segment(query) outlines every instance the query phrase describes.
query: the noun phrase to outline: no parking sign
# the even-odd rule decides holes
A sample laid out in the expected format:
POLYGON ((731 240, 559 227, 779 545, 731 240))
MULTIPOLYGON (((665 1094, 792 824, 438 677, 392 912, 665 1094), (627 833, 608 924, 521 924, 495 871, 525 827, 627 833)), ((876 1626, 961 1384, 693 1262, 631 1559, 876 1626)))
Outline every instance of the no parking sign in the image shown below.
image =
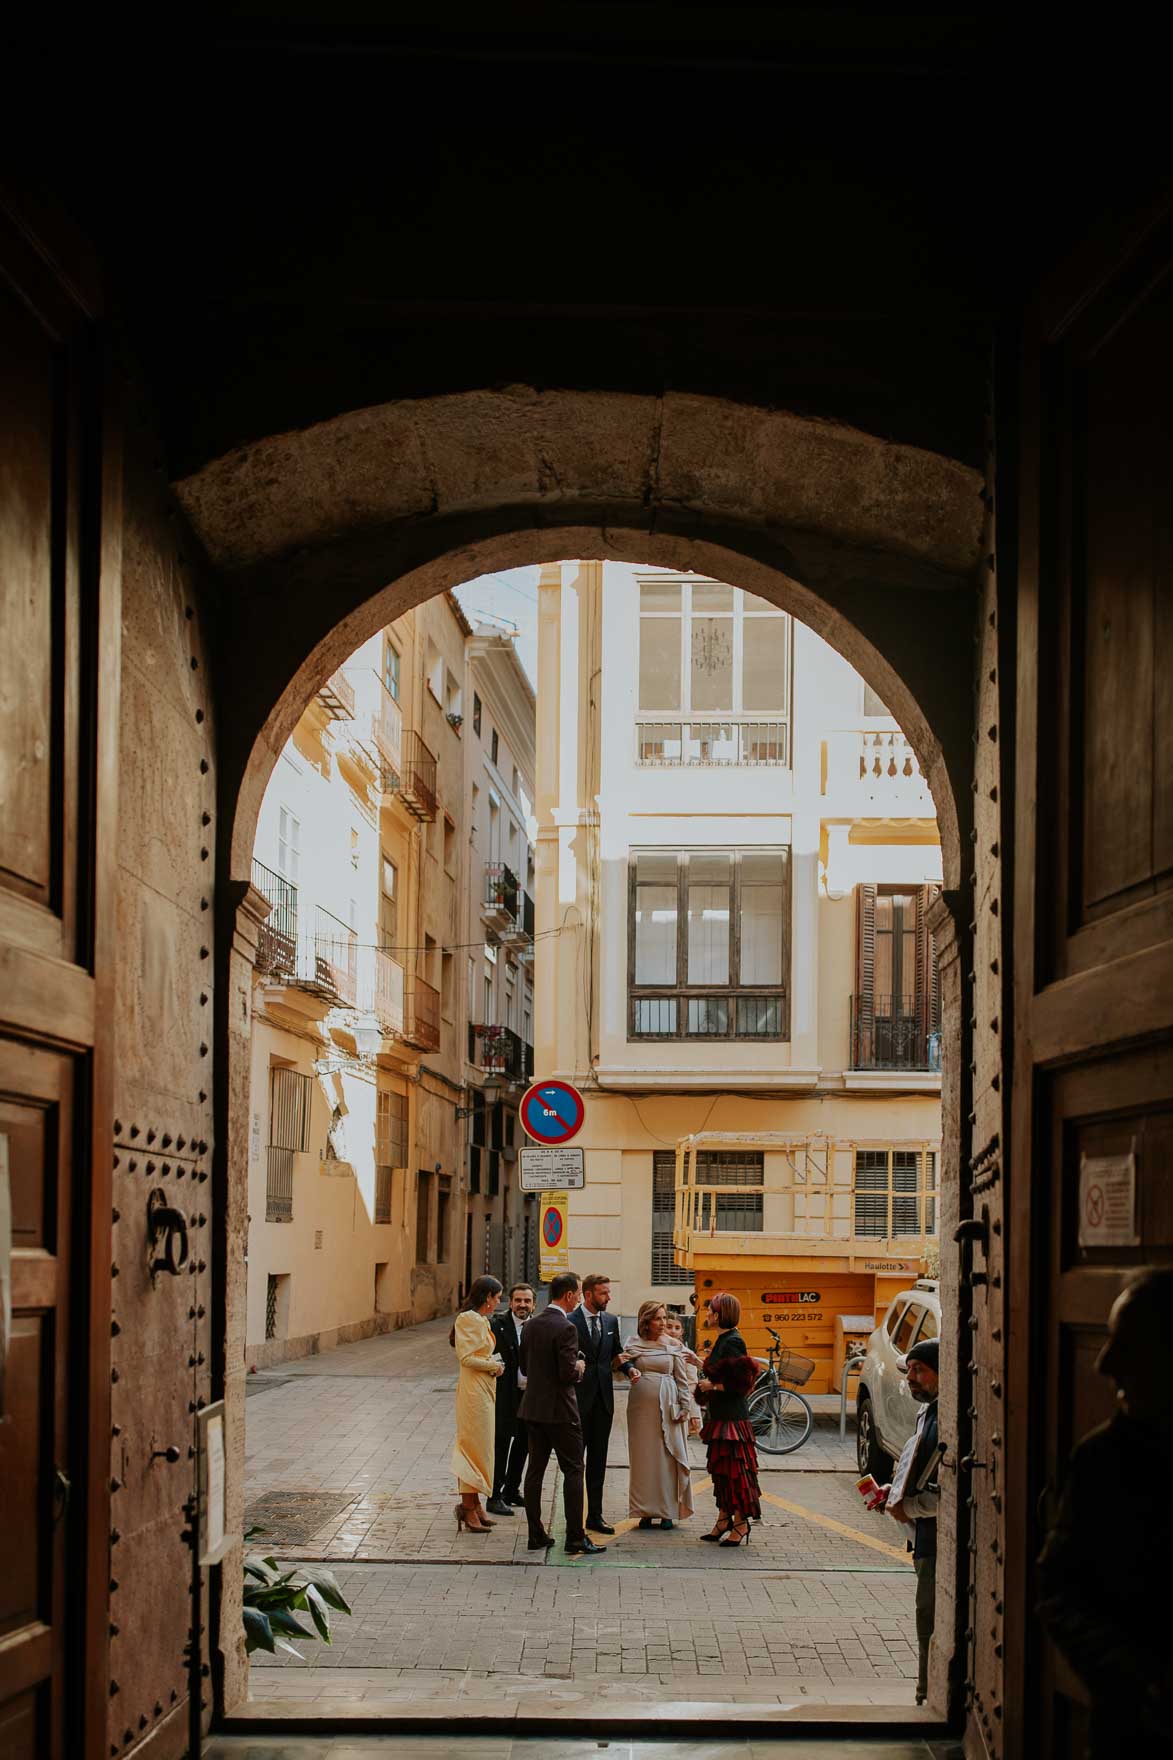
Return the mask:
POLYGON ((548 1282, 558 1273, 569 1269, 567 1230, 569 1194, 564 1190, 544 1192, 541 1197, 540 1216, 540 1282, 548 1282))
POLYGON ((519 1109, 519 1115, 525 1132, 536 1142, 545 1146, 558 1146, 568 1142, 580 1131, 585 1115, 584 1101, 577 1089, 567 1082, 555 1079, 533 1084, 523 1096, 519 1109))

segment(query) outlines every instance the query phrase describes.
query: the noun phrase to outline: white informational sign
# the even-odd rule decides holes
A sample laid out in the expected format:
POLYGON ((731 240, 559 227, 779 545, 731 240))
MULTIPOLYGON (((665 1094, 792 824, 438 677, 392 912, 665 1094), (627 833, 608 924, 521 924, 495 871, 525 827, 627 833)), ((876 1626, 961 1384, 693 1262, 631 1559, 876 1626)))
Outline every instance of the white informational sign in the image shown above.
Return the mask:
POLYGON ((199 1564, 218 1564, 232 1543, 226 1535, 226 1469, 224 1435, 224 1403, 220 1401, 203 1409, 198 1415, 197 1421, 201 1484, 199 1540, 199 1564))
POLYGON ((1139 1245, 1136 1211, 1136 1172, 1135 1151, 1125 1155, 1098 1157, 1082 1155, 1080 1165, 1078 1242, 1083 1249, 1139 1245))
POLYGON ((260 1114, 254 1114, 252 1119, 250 1145, 250 1166, 255 1166, 259 1164, 261 1153, 262 1120, 260 1114))
POLYGON ((520 1185, 522 1191, 537 1192, 553 1189, 582 1189, 585 1183, 584 1150, 573 1147, 523 1148, 520 1152, 520 1185))

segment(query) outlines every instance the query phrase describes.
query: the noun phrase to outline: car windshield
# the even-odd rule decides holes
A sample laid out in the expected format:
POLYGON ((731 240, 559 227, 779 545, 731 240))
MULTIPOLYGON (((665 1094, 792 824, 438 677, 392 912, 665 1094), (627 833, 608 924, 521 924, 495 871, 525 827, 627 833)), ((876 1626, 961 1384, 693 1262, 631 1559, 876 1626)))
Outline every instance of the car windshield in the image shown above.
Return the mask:
POLYGON ((939 1325, 937 1315, 930 1309, 925 1308, 922 1325, 917 1336, 917 1343, 937 1338, 939 1334, 939 1325))

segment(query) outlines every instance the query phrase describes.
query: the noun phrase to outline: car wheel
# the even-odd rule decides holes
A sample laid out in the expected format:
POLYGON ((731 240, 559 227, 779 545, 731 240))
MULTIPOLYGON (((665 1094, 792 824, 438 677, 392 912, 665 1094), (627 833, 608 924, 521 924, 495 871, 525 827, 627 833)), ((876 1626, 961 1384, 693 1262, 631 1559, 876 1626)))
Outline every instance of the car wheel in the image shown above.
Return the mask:
POLYGON ((887 1458, 876 1437, 871 1400, 864 1395, 857 1400, 857 1463, 861 1477, 869 1474, 879 1483, 885 1483, 889 1477, 889 1466, 887 1458))

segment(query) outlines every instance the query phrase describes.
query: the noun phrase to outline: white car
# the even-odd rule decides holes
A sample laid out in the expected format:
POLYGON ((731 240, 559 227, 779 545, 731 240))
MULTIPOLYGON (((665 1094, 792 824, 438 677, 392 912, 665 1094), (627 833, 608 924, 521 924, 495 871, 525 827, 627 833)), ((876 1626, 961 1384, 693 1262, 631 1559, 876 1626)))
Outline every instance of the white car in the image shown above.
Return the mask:
POLYGON ((856 1395, 857 1455, 860 1475, 870 1474, 881 1484, 891 1479, 892 1466, 915 1427, 918 1405, 908 1389, 906 1353, 916 1343, 939 1338, 940 1326, 939 1283, 925 1278, 895 1296, 883 1321, 871 1335, 858 1379, 856 1395))

